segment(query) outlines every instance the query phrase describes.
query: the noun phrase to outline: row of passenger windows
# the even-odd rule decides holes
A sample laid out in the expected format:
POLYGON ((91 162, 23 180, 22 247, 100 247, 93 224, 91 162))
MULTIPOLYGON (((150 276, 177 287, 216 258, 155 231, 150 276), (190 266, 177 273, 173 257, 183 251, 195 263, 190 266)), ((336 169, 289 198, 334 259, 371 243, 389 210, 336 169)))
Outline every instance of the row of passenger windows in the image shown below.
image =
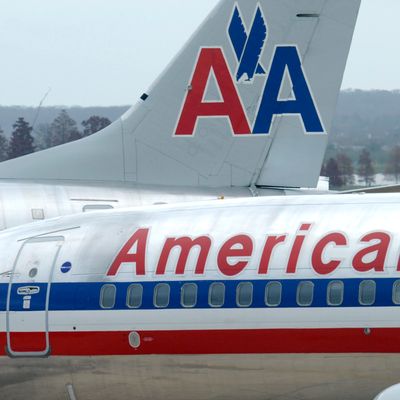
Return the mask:
MULTIPOLYGON (((376 298, 376 283, 372 280, 364 280, 359 285, 358 301, 360 305, 369 306, 375 304, 376 298)), ((314 295, 314 283, 310 281, 303 281, 298 284, 296 300, 297 306, 306 307, 313 305, 314 295)), ((209 285, 208 294, 208 303, 210 307, 218 308, 224 306, 226 300, 225 296, 226 290, 225 284, 220 282, 216 282, 209 285)), ((196 307, 198 300, 198 285, 194 283, 186 283, 181 286, 180 300, 181 306, 185 308, 191 308, 196 307)), ((277 307, 281 305, 283 291, 282 284, 276 281, 268 283, 265 287, 265 305, 271 307, 277 307)), ((344 282, 338 280, 329 283, 327 289, 327 304, 330 306, 342 306, 344 299, 344 282)), ((253 303, 253 297, 254 287, 252 283, 248 282, 241 282, 236 289, 236 305, 239 307, 250 307, 253 303)), ((171 288, 169 284, 165 283, 160 283, 153 289, 153 305, 158 308, 167 308, 170 302, 171 288)), ((133 309, 142 307, 144 289, 141 284, 133 284, 127 289, 126 306, 133 309)), ((114 308, 116 299, 116 286, 111 284, 107 284, 102 287, 100 295, 100 304, 103 309, 110 309, 114 308)), ((396 281, 393 287, 393 303, 400 306, 400 281, 396 281)))

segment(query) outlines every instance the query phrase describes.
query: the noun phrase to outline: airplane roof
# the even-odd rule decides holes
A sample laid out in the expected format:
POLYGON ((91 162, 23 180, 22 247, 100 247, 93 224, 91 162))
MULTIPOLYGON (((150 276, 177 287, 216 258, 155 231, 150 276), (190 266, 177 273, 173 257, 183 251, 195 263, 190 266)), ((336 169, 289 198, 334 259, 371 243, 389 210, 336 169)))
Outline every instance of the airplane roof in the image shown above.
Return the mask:
POLYGON ((385 204, 400 204, 400 194, 360 194, 338 195, 334 195, 270 197, 246 198, 227 200, 200 201, 191 203, 155 205, 149 206, 114 210, 96 211, 88 213, 61 217, 33 223, 9 229, 0 234, 3 236, 17 232, 22 232, 26 233, 26 238, 72 229, 78 228, 88 223, 120 218, 125 219, 131 216, 142 216, 148 214, 152 215, 156 214, 160 215, 171 212, 198 211, 233 208, 273 207, 286 206, 290 207, 317 206, 328 206, 332 205, 339 206, 363 205, 368 204, 374 205, 385 204))

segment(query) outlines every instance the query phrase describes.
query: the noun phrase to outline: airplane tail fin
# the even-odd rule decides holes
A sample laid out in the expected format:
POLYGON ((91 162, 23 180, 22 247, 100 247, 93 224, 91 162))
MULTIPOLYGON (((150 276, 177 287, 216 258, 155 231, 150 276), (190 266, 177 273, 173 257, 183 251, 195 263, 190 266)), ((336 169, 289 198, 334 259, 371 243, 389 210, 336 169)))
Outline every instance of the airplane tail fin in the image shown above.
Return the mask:
POLYGON ((213 187, 239 186, 315 187, 318 179, 361 0, 222 0, 153 85, 134 107, 106 129, 88 138, 0 164, 0 178, 133 182, 142 184, 180 185, 213 187))

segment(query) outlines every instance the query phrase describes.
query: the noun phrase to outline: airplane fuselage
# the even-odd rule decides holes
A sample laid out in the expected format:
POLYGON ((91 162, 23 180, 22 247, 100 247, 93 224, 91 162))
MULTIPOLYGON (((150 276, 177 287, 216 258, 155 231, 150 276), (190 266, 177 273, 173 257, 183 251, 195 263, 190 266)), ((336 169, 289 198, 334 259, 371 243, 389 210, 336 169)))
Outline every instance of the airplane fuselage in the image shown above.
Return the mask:
POLYGON ((0 235, 0 304, 2 317, 0 326, 3 357, 0 362, 14 384, 1 384, 16 400, 29 390, 33 398, 56 398, 71 389, 78 398, 90 398, 91 391, 100 399, 116 396, 120 399, 135 397, 141 399, 200 398, 265 399, 284 395, 286 399, 370 399, 386 387, 398 382, 400 370, 400 270, 399 266, 400 240, 396 216, 399 212, 399 196, 327 196, 268 198, 199 203, 182 206, 157 206, 138 209, 78 215, 8 230, 0 235), (26 370, 27 381, 20 385, 15 381, 21 368, 26 370), (42 379, 49 382, 45 390, 39 383, 42 379), (45 368, 49 368, 48 373, 36 375, 45 368))
POLYGON ((223 201, 217 199, 291 193, 279 187, 316 186, 361 0, 250 0, 222 0, 156 81, 127 113, 102 131, 78 141, 2 163, 0 167, 0 268, 0 397, 15 399, 140 399, 247 400, 283 399, 364 399, 374 395, 398 379, 400 368, 400 314, 397 294, 399 234, 394 216, 400 211, 398 197, 316 197, 223 201), (66 216, 74 212, 200 200, 198 204, 152 207, 66 216), (38 223, 13 228, 33 220, 38 223), (254 187, 278 187, 266 190, 254 187))
POLYGON ((311 190, 272 188, 268 189, 258 188, 251 189, 247 188, 208 188, 150 185, 136 185, 124 183, 73 181, 36 181, 0 180, 0 230, 6 229, 33 222, 78 213, 102 210, 115 209, 158 204, 170 204, 195 201, 211 200, 258 196, 273 196, 316 193, 320 194, 325 192, 320 190, 311 190))

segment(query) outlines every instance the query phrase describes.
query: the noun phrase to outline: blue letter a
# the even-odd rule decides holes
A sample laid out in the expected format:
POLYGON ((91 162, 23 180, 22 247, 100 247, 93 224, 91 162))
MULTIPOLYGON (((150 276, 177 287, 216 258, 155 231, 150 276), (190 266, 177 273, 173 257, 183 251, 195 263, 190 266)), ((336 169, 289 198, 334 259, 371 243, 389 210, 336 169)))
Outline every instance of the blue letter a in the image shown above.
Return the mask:
POLYGON ((324 133, 324 129, 319 116, 304 74, 300 57, 296 46, 280 46, 276 48, 269 74, 254 127, 254 134, 269 134, 274 115, 300 115, 304 124, 306 133, 324 133), (285 100, 278 100, 285 75, 286 68, 290 76, 293 86, 292 90, 295 99, 285 100))

